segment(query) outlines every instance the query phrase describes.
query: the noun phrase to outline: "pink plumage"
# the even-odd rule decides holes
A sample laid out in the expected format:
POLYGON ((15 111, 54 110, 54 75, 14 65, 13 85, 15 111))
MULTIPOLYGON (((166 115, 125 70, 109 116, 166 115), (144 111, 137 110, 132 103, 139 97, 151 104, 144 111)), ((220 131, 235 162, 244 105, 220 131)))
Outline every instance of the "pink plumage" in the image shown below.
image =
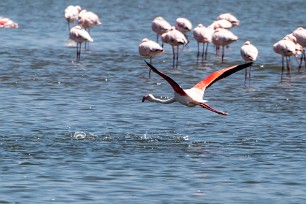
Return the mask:
POLYGON ((156 41, 158 42, 158 38, 160 34, 161 35, 165 33, 172 28, 171 27, 170 23, 167 22, 169 21, 166 21, 163 17, 159 16, 157 17, 153 20, 151 24, 152 30, 156 33, 157 39, 156 41))
MULTIPOLYGON (((256 60, 258 55, 258 49, 253 45, 252 45, 250 41, 246 41, 242 46, 240 50, 241 56, 246 63, 247 61, 252 62, 256 60)), ((249 82, 250 84, 251 74, 251 65, 248 72, 248 68, 245 69, 245 85, 247 80, 249 77, 249 82)))
POLYGON ((217 20, 219 20, 223 19, 228 21, 231 22, 232 26, 238 26, 240 22, 235 16, 230 13, 222 13, 224 14, 220 14, 217 18, 217 20))
POLYGON ((173 56, 173 68, 178 66, 178 59, 179 47, 180 45, 184 45, 188 42, 184 34, 177 30, 173 27, 169 30, 169 31, 163 34, 162 35, 162 41, 171 45, 172 46, 173 56), (175 53, 174 47, 176 47, 176 51, 175 53))
POLYGON ((297 50, 298 47, 296 43, 294 43, 291 39, 286 36, 281 40, 274 44, 273 47, 274 52, 281 55, 282 57, 282 72, 283 74, 284 66, 284 58, 286 59, 287 71, 290 72, 290 58, 292 55, 296 55, 298 53, 297 50))
POLYGON ((245 61, 251 61, 251 62, 256 60, 258 55, 258 49, 253 45, 252 45, 250 41, 246 41, 241 48, 240 52, 242 57, 244 60, 245 61))
POLYGON ((72 28, 71 29, 69 34, 70 38, 70 39, 74 40, 77 44, 77 50, 76 57, 76 61, 80 61, 81 49, 81 44, 85 41, 93 42, 93 40, 87 31, 82 28, 80 28, 82 27, 78 25, 72 28))
POLYGON ((221 20, 214 21, 209 27, 213 29, 221 28, 228 29, 232 28, 232 23, 225 19, 219 19, 221 20))
POLYGON ((177 17, 176 22, 175 28, 181 32, 184 33, 188 32, 192 30, 192 24, 188 19, 184 18, 178 18, 177 17))
POLYGON ((226 77, 238 71, 246 68, 252 65, 252 62, 247 64, 237 65, 233 66, 216 71, 211 74, 207 77, 203 79, 191 88, 189 89, 183 89, 181 86, 168 76, 161 72, 156 69, 155 67, 148 63, 147 64, 152 70, 154 72, 160 76, 169 83, 169 84, 173 89, 174 93, 173 97, 165 100, 154 97, 152 94, 147 94, 143 96, 142 102, 147 101, 165 104, 169 104, 174 102, 178 102, 186 106, 190 107, 199 106, 207 109, 213 112, 223 115, 227 115, 227 112, 219 111, 211 107, 206 103, 207 101, 203 99, 205 90, 217 81, 226 77))
POLYGON ((212 36, 212 41, 213 43, 216 47, 216 53, 218 56, 219 47, 222 46, 222 61, 223 63, 224 55, 224 47, 227 46, 232 43, 238 40, 238 37, 235 35, 230 31, 226 29, 222 28, 219 28, 215 30, 212 36))
POLYGON ((79 21, 78 19, 79 25, 80 25, 86 29, 89 29, 93 27, 94 26, 100 25, 102 24, 97 14, 94 13, 90 11, 83 10, 79 15, 79 21))
MULTIPOLYGON (((152 59, 154 56, 159 54, 163 52, 163 48, 157 43, 153 41, 146 38, 145 37, 139 45, 139 54, 142 56, 151 58, 150 59, 150 64, 152 64, 152 59)), ((149 69, 149 76, 150 78, 151 69, 149 69)))
POLYGON ((298 28, 292 33, 294 37, 295 36, 297 40, 297 41, 302 47, 306 47, 306 29, 305 29, 301 27, 298 28))
POLYGON ((4 17, 0 17, 0 28, 18 28, 18 23, 16 23, 12 20, 9 18, 4 17))
POLYGON ((196 28, 193 29, 193 35, 195 40, 196 40, 198 44, 197 61, 198 63, 198 60, 200 52, 200 45, 202 42, 203 46, 202 56, 202 60, 203 62, 204 52, 204 47, 206 43, 205 57, 205 61, 207 59, 207 55, 208 43, 212 42, 212 35, 214 31, 212 28, 207 28, 202 24, 198 24, 196 28))

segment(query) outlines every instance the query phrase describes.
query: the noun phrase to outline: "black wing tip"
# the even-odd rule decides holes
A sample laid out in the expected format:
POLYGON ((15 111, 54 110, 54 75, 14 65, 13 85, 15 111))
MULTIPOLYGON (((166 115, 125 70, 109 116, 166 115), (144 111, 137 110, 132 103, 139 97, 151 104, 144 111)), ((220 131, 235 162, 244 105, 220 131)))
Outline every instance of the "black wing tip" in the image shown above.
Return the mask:
POLYGON ((154 66, 148 62, 145 60, 144 60, 148 67, 149 66, 151 68, 154 66))
POLYGON ((248 62, 250 63, 245 63, 245 64, 247 67, 252 66, 254 62, 248 62))
POLYGON ((235 66, 236 70, 238 67, 238 71, 239 70, 252 66, 254 62, 247 62, 249 63, 239 64, 235 66))
POLYGON ((153 65, 149 63, 145 60, 144 61, 146 62, 147 66, 149 66, 152 71, 156 73, 159 72, 153 65))

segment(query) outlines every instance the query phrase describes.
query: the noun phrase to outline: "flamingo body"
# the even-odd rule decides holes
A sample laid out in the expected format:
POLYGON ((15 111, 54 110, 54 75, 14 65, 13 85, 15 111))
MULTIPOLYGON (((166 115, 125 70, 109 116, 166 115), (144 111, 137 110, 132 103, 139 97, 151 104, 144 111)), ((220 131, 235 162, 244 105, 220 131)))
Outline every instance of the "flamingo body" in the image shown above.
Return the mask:
POLYGON ((214 72, 210 75, 199 82, 196 85, 189 89, 183 89, 172 79, 170 77, 159 71, 153 66, 146 62, 148 66, 152 69, 152 71, 156 73, 168 82, 174 91, 174 95, 172 98, 164 100, 156 98, 151 94, 144 95, 142 102, 147 101, 168 104, 175 102, 179 102, 183 105, 190 107, 197 106, 197 105, 207 109, 213 112, 223 115, 227 115, 227 112, 219 111, 206 104, 207 100, 203 100, 205 90, 217 81, 226 77, 236 72, 252 65, 252 62, 245 64, 237 65, 219 70, 214 72))
POLYGON ((178 49, 180 45, 184 45, 187 44, 188 40, 186 38, 184 34, 177 30, 173 27, 169 30, 169 31, 163 34, 162 35, 162 39, 163 43, 167 43, 171 45, 172 46, 173 54, 173 67, 177 67, 178 63, 178 49), (176 51, 175 53, 174 47, 176 47, 176 51))
POLYGON ((218 56, 218 51, 220 46, 222 46, 222 61, 223 63, 224 55, 224 47, 238 40, 238 37, 235 35, 230 31, 226 29, 222 28, 216 28, 212 36, 212 41, 216 47, 216 53, 218 56))
POLYGON ((291 38, 286 37, 274 44, 273 47, 274 52, 281 55, 282 57, 282 74, 283 76, 284 64, 284 57, 286 60, 287 70, 289 74, 290 72, 290 57, 297 54, 297 44, 293 42, 291 38))
POLYGON ((198 43, 208 43, 212 42, 212 38, 213 30, 209 28, 207 28, 201 24, 197 24, 199 25, 197 27, 193 29, 193 35, 195 39, 198 43))
POLYGON ((213 29, 204 27, 202 24, 198 24, 198 26, 197 27, 193 29, 193 35, 198 44, 198 49, 197 58, 197 62, 199 57, 200 51, 200 46, 201 42, 203 44, 202 59, 203 61, 204 52, 204 48, 205 44, 207 44, 206 47, 205 55, 205 59, 207 59, 207 53, 208 43, 212 42, 212 39, 213 29))
POLYGON ((292 33, 294 37, 295 35, 297 42, 298 43, 303 47, 306 47, 306 29, 305 29, 301 27, 298 28, 292 33))
POLYGON ((79 26, 74 26, 76 27, 71 28, 70 33, 70 38, 76 42, 79 43, 81 43, 87 40, 87 41, 92 42, 93 42, 93 40, 87 31, 83 29, 79 26))
POLYGON ((0 17, 0 28, 18 28, 18 24, 14 22, 14 21, 9 18, 4 17, 0 17))
POLYGON ((214 29, 221 28, 228 29, 232 28, 232 23, 225 19, 222 19, 215 21, 208 27, 210 27, 214 29))
MULTIPOLYGON (((299 43, 303 49, 304 48, 306 47, 306 29, 305 29, 301 27, 297 28, 292 34, 296 37, 297 43, 299 43)), ((302 53, 300 62, 299 64, 299 68, 301 68, 303 59, 304 59, 305 67, 306 69, 306 58, 305 51, 306 50, 302 49, 302 53)))
POLYGON ((286 57, 289 57, 295 54, 296 52, 296 44, 292 41, 287 38, 284 38, 273 45, 273 49, 275 53, 279 54, 286 57))
POLYGON ((93 40, 87 31, 81 28, 82 27, 78 25, 71 28, 69 35, 70 39, 74 40, 77 44, 77 61, 81 60, 80 59, 81 49, 81 44, 85 41, 93 42, 93 40))
POLYGON ((220 14, 217 18, 217 20, 221 20, 223 19, 228 21, 231 22, 232 26, 238 26, 240 22, 235 16, 230 13, 222 13, 224 14, 220 14))
POLYGON ((156 34, 157 38, 157 43, 158 41, 158 36, 163 34, 167 32, 167 31, 171 29, 171 26, 163 17, 159 16, 157 17, 152 21, 151 25, 152 29, 157 35, 156 34))
POLYGON ((188 32, 192 30, 192 24, 188 19, 184 18, 178 18, 177 17, 176 22, 175 28, 181 32, 184 33, 188 32))
POLYGON ((219 28, 215 30, 212 36, 212 42, 217 46, 226 46, 238 40, 238 37, 235 35, 230 31, 226 29, 220 28, 219 28))
POLYGON ((258 49, 253 45, 252 45, 250 41, 246 41, 241 48, 240 52, 242 57, 244 60, 245 61, 255 61, 258 55, 258 49))
MULTIPOLYGON (((152 64, 151 62, 153 57, 158 54, 162 53, 163 52, 163 48, 157 43, 153 41, 146 38, 145 37, 139 45, 139 54, 142 56, 151 58, 150 59, 150 64, 152 64)), ((150 78, 151 69, 149 69, 149 76, 150 78)))
POLYGON ((93 27, 94 26, 100 25, 102 24, 98 16, 94 13, 90 11, 83 10, 79 15, 79 21, 78 19, 79 25, 80 25, 86 29, 89 29, 93 27))
MULTIPOLYGON (((250 41, 246 41, 243 45, 240 50, 241 56, 245 62, 250 61, 248 62, 253 62, 257 59, 258 53, 258 49, 253 45, 252 45, 250 41)), ((245 85, 248 77, 249 75, 249 82, 250 84, 251 74, 251 67, 250 65, 249 72, 248 72, 247 68, 245 70, 245 85)))
POLYGON ((162 35, 162 39, 164 43, 167 43, 171 45, 172 46, 178 46, 183 45, 187 43, 187 41, 186 37, 183 35, 184 34, 174 28, 171 28, 173 29, 169 29, 171 30, 167 32, 162 35))
POLYGON ((146 57, 153 57, 158 54, 163 52, 163 48, 157 43, 153 41, 146 38, 144 38, 140 44, 139 47, 139 54, 146 57))
POLYGON ((71 23, 78 20, 78 16, 80 11, 81 11, 81 7, 80 6, 76 6, 70 5, 65 9, 64 14, 64 15, 68 23, 71 23))

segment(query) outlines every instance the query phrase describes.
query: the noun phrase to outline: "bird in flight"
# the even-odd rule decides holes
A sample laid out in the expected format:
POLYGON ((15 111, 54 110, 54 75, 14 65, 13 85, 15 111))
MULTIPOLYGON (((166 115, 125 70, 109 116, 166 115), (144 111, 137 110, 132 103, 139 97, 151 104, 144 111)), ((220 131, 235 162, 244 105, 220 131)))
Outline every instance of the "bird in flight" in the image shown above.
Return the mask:
POLYGON ((157 74, 167 81, 174 90, 174 96, 169 99, 160 99, 155 97, 151 94, 144 95, 142 101, 143 102, 147 100, 151 102, 155 102, 165 104, 169 104, 174 102, 178 102, 186 106, 190 107, 199 106, 207 109, 218 114, 224 115, 228 115, 228 113, 221 111, 219 111, 209 106, 203 98, 205 90, 211 86, 212 84, 221 79, 225 78, 234 73, 238 71, 246 68, 252 65, 254 62, 245 63, 247 64, 236 65, 216 71, 211 74, 196 84, 196 85, 189 89, 184 89, 168 76, 163 73, 159 71, 152 65, 145 61, 148 66, 157 74))

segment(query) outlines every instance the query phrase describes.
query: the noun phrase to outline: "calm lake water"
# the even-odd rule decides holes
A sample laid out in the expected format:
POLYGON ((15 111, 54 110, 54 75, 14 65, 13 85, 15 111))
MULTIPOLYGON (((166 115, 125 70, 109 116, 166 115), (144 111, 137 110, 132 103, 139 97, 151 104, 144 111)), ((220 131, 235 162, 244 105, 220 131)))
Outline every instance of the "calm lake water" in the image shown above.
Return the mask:
POLYGON ((290 78, 286 73, 281 81, 281 57, 273 52, 272 45, 299 26, 306 27, 304 0, 274 0, 263 3, 255 1, 147 1, 128 0, 100 1, 95 0, 80 1, 1 0, 0 5, 0 15, 11 18, 19 24, 19 29, 1 29, 0 73, 0 203, 243 203, 304 203, 306 199, 306 137, 305 130, 306 108, 305 68, 298 72, 296 60, 291 59, 292 68, 290 78), (214 84, 204 95, 211 106, 228 112, 229 116, 221 116, 199 107, 189 108, 177 103, 168 105, 141 102, 142 96, 149 93, 161 96, 172 96, 172 89, 165 81, 155 74, 148 78, 148 69, 138 51, 138 45, 143 38, 155 39, 155 35, 151 29, 151 21, 157 16, 162 16, 173 25, 177 17, 187 17, 195 26, 201 22, 207 27, 220 13, 231 12, 240 19, 241 25, 231 30, 241 38, 226 49, 224 64, 215 54, 214 48, 210 44, 208 62, 196 64, 197 44, 189 32, 190 44, 181 50, 178 69, 172 70, 172 49, 166 44, 164 54, 153 59, 153 64, 174 79, 184 88, 190 88, 201 79, 217 69, 243 63, 240 53, 240 47, 248 39, 259 49, 259 57, 253 67, 251 85, 244 87, 244 70, 214 84), (67 25, 63 16, 65 8, 71 4, 78 5, 99 15, 103 24, 90 30, 94 40, 89 51, 83 51, 80 62, 75 61, 75 48, 68 39, 67 25))

